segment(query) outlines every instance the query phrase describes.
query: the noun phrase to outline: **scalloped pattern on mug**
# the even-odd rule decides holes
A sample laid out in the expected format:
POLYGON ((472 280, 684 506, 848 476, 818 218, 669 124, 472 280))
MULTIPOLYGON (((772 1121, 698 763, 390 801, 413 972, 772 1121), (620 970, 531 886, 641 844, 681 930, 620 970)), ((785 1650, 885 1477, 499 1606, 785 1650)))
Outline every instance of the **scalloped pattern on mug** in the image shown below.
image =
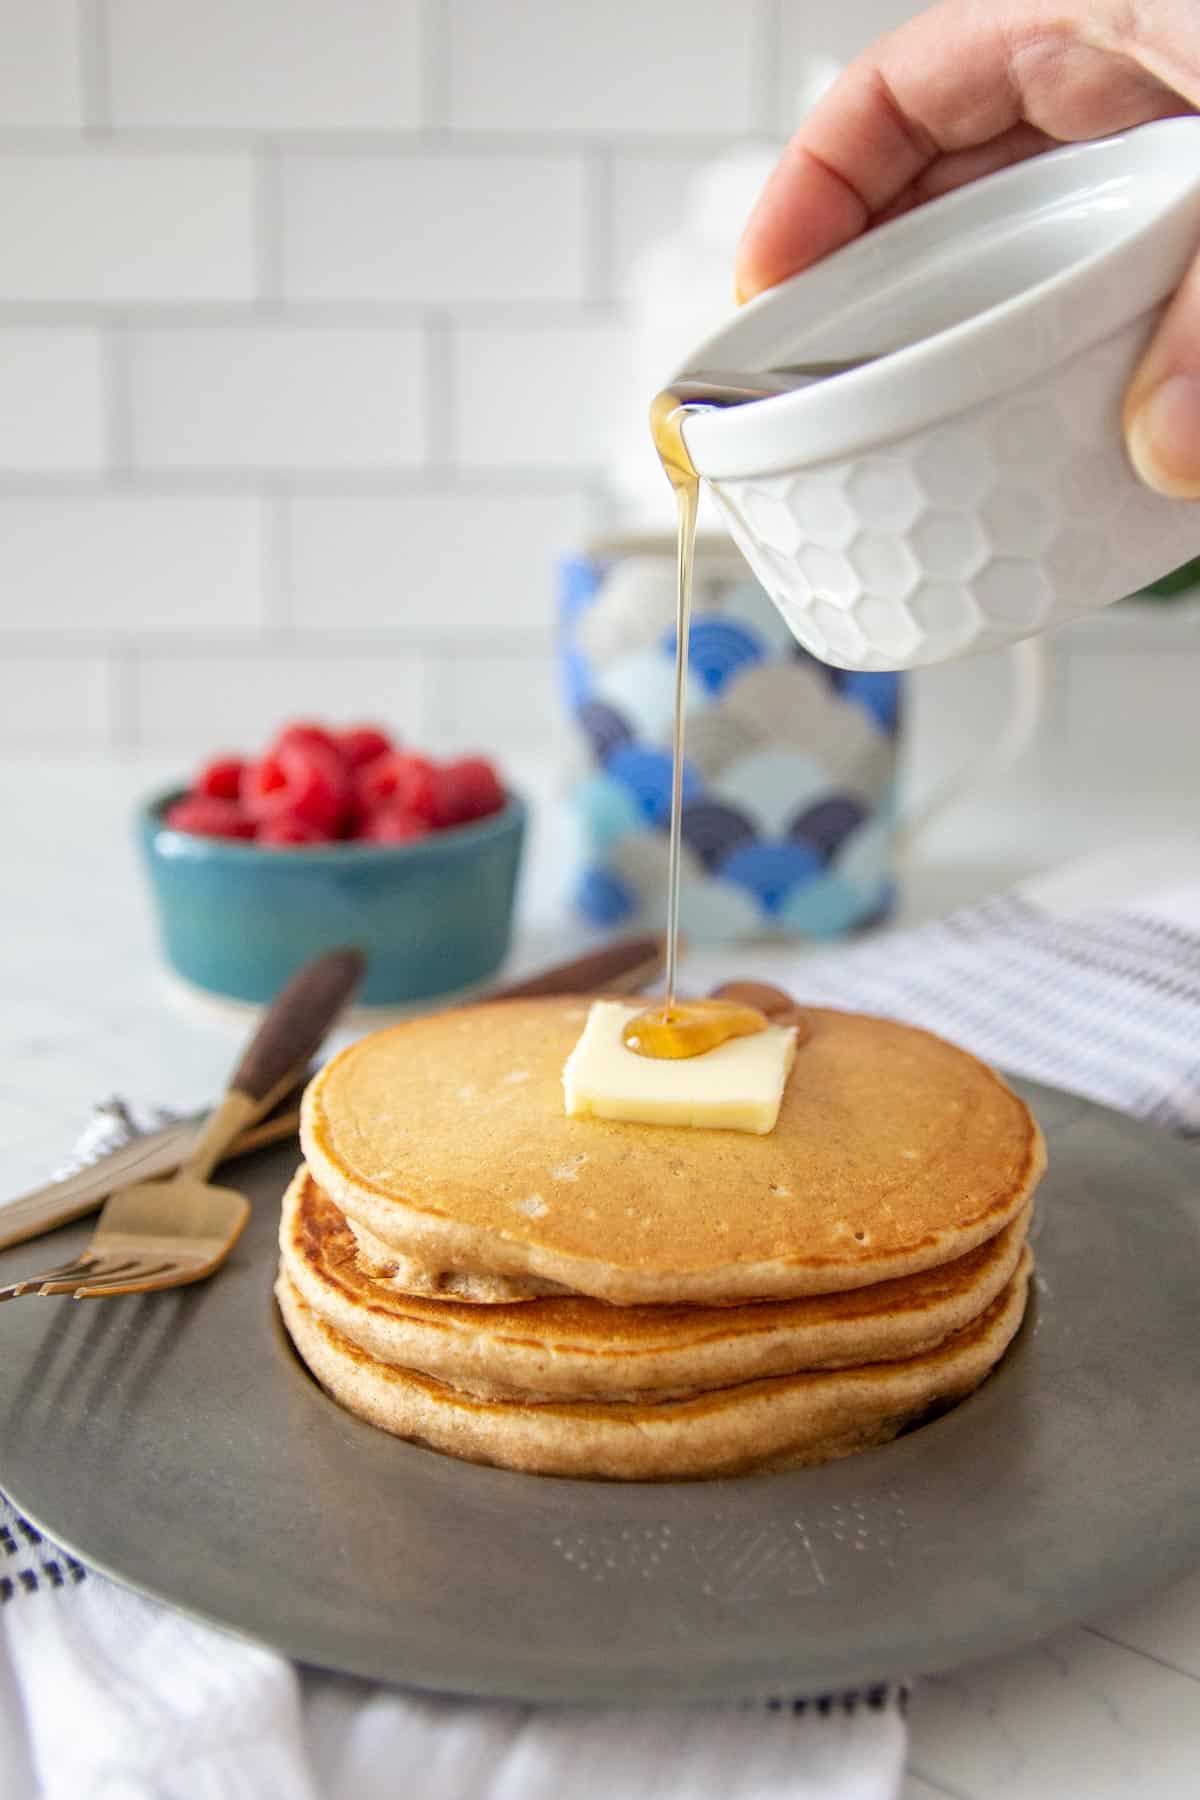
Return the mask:
POLYGON ((868 815, 862 803, 850 795, 837 793, 826 795, 797 812, 788 822, 785 836, 807 844, 828 862, 851 836, 868 820, 868 815))
POLYGON ((745 888, 754 898, 767 918, 777 915, 790 894, 824 872, 822 860, 809 846, 789 840, 760 840, 737 847, 721 864, 718 873, 723 880, 745 888))
POLYGON ((596 926, 607 927, 628 922, 637 912, 637 897, 618 874, 604 866, 587 865, 582 872, 575 889, 575 904, 585 917, 596 926))
POLYGON ((787 827, 797 811, 830 796, 834 784, 829 771, 810 753, 798 749, 773 747, 758 750, 728 766, 710 784, 711 796, 754 820, 758 836, 781 837, 787 835, 787 827))
MULTIPOLYGON (((759 638, 743 626, 721 615, 693 620, 688 635, 689 679, 698 678, 709 696, 718 696, 740 670, 764 662, 764 648, 759 638)), ((677 634, 673 626, 663 640, 663 648, 674 664, 677 634)))
MULTIPOLYGON (((608 758, 607 768, 612 778, 625 786, 636 801, 644 818, 653 823, 664 824, 669 821, 672 789, 672 758, 670 752, 637 745, 622 745, 608 758)), ((701 778, 685 758, 682 774, 682 792, 685 801, 697 796, 702 788, 701 778)))
MULTIPOLYGON (((644 830, 624 837, 614 844, 606 861, 608 866, 621 876, 643 905, 651 906, 659 899, 665 908, 669 865, 669 846, 666 832, 644 830)), ((702 864, 686 844, 681 847, 681 882, 703 880, 705 871, 702 864)))
POLYGON ((808 937, 825 938, 843 935, 862 923, 874 908, 874 899, 832 873, 825 872, 791 890, 779 909, 780 922, 808 937))
POLYGON ((644 815, 628 786, 606 773, 597 773, 573 786, 569 798, 586 840, 593 850, 603 855, 613 843, 632 832, 640 831, 644 825, 644 815))
POLYGON ((686 744, 688 759, 708 783, 712 782, 721 772, 749 754, 768 745, 769 741, 765 733, 751 722, 734 718, 715 707, 708 707, 687 719, 686 744))
MULTIPOLYGON (((883 839, 861 835, 879 804, 890 806, 896 765, 897 677, 856 679, 818 663, 793 639, 770 600, 753 581, 719 579, 712 568, 699 575, 691 635, 680 923, 697 944, 784 933, 817 936, 856 924, 877 905, 879 848, 890 839, 890 814, 883 819, 883 839), (846 853, 848 868, 831 867, 846 853)), ((661 556, 649 567, 606 566, 592 586, 576 571, 562 611, 562 683, 575 726, 568 739, 573 772, 570 801, 583 844, 584 869, 576 888, 577 906, 592 923, 658 928, 665 921, 674 685, 673 568, 661 556)))
POLYGON ((833 858, 832 868, 841 879, 859 891, 873 896, 891 872, 894 849, 894 828, 889 820, 872 816, 847 837, 833 858))
POLYGON ((710 797, 703 797, 684 805, 681 817, 681 840, 690 847, 708 869, 715 871, 736 848, 756 840, 755 821, 739 810, 710 797))
POLYGON ((712 878, 703 880, 681 880, 679 921, 681 934, 696 944, 719 944, 741 941, 760 935, 764 927, 764 915, 752 896, 744 889, 731 882, 712 878))
POLYGON ((632 743, 633 733, 630 723, 618 709, 598 699, 592 698, 576 709, 575 716, 590 744, 596 761, 603 765, 613 752, 632 743))
POLYGON ((899 686, 892 674, 873 671, 844 671, 836 684, 838 692, 864 706, 882 729, 893 735, 899 728, 899 686))
MULTIPOLYGON (((666 656, 660 648, 645 648, 626 654, 609 663, 594 676, 593 687, 596 699, 610 707, 628 721, 634 739, 656 745, 670 744, 673 735, 675 677, 673 657, 666 656)), ((689 673, 685 704, 686 713, 707 703, 707 696, 702 683, 696 675, 689 673)))
POLYGON ((721 609, 721 617, 744 625, 757 637, 764 649, 768 661, 790 658, 799 647, 787 623, 769 596, 756 581, 748 579, 738 583, 727 591, 721 609))

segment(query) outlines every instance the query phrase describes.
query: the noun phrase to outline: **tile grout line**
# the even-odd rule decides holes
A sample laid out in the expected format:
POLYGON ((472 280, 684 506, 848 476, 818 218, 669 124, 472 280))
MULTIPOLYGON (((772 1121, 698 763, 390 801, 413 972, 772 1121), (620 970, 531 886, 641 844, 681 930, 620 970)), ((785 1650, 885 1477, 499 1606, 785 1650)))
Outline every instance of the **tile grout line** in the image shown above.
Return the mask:
POLYGON ((451 91, 451 54, 448 9, 443 0, 423 0, 420 27, 421 49, 421 87, 419 112, 422 133, 435 133, 439 137, 449 130, 451 91))
MULTIPOLYGON (((435 155, 487 158, 494 154, 527 155, 533 158, 564 157, 595 149, 668 159, 681 155, 712 156, 735 148, 745 140, 745 130, 660 132, 629 130, 544 130, 437 126, 388 129, 244 126, 152 125, 113 126, 105 123, 90 128, 110 139, 126 154, 151 158, 179 155, 248 153, 266 141, 287 152, 313 153, 334 157, 384 153, 399 158, 435 155)), ((0 155, 70 152, 86 146, 86 135, 76 126, 0 124, 0 155)), ((96 102, 107 108, 104 84, 108 78, 102 67, 96 102)), ((107 59, 102 53, 98 60, 106 68, 107 59)))
MULTIPOLYGON (((463 635, 461 627, 351 627, 318 624, 289 630, 287 648, 327 661, 341 652, 347 660, 378 654, 412 655, 451 658, 463 652, 463 635)), ((165 661, 187 661, 196 655, 233 658, 269 648, 270 641, 252 624, 237 635, 227 628, 176 631, 156 634, 152 628, 141 630, 128 646, 165 661)), ((112 646, 112 633, 71 627, 56 634, 20 632, 0 634, 0 641, 11 654, 37 660, 63 660, 75 655, 105 655, 112 646)), ((483 627, 470 631, 469 654, 503 662, 521 662, 548 656, 546 633, 542 627, 521 626, 508 631, 483 627)))
POLYGON ((757 131, 769 137, 779 136, 784 112, 781 88, 782 53, 782 0, 760 0, 758 19, 756 67, 753 72, 753 90, 752 111, 757 131))
POLYGON ((84 137, 110 138, 112 132, 111 117, 111 77, 108 40, 108 22, 106 0, 75 0, 79 50, 80 111, 84 137))
MULTIPOLYGON (((563 326, 613 323, 617 304, 612 298, 576 300, 471 299, 450 301, 414 300, 274 300, 271 317, 281 325, 384 331, 412 330, 426 319, 433 305, 466 329, 507 329, 522 334, 563 326)), ((126 301, 16 300, 0 296, 0 329, 26 325, 108 324, 116 320, 166 333, 202 328, 214 332, 243 330, 263 321, 259 295, 244 300, 153 302, 126 301)))
MULTIPOLYGON (((583 494, 589 498, 604 472, 597 466, 557 468, 528 465, 455 465, 433 460, 422 465, 315 467, 286 470, 276 467, 130 467, 124 489, 149 498, 245 498, 272 484, 292 497, 417 498, 424 496, 547 500, 583 494)), ((108 473, 0 471, 0 500, 73 500, 102 498, 112 484, 108 473)))

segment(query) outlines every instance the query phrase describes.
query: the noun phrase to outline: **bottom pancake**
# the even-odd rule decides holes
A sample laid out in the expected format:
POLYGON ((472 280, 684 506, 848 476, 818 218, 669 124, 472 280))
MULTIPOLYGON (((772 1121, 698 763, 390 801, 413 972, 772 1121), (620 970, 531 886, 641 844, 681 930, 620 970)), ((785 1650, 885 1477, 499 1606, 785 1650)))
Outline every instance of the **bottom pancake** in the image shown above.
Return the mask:
POLYGON ((424 1375, 384 1364, 315 1315, 282 1268, 275 1291, 286 1327, 304 1363, 335 1400, 371 1424, 425 1446, 472 1461, 531 1473, 629 1480, 693 1479, 812 1465, 885 1443, 910 1424, 961 1399, 979 1385, 1003 1355, 1022 1321, 1033 1259, 1023 1247, 1015 1274, 982 1316, 928 1352, 900 1361, 752 1381, 685 1399, 643 1403, 489 1400, 471 1397, 424 1375))

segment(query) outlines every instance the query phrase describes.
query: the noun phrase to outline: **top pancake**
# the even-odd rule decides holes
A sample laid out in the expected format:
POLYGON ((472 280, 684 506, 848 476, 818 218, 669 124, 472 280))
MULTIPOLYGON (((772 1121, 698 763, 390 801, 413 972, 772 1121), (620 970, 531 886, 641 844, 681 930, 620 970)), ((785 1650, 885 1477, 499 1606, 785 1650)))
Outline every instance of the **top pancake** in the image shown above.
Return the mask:
POLYGON ((766 1136, 565 1117, 560 1072, 587 1016, 584 999, 543 998, 470 1007, 410 1021, 363 1039, 332 1060, 306 1090, 300 1130, 305 1156, 318 1182, 345 1215, 423 1265, 539 1278, 619 1304, 694 1300, 715 1303, 839 1291, 931 1267, 964 1254, 1002 1229, 1028 1202, 1045 1164, 1042 1137, 1028 1109, 984 1063, 928 1033, 868 1016, 812 1009, 812 1036, 798 1053, 774 1131, 766 1136))

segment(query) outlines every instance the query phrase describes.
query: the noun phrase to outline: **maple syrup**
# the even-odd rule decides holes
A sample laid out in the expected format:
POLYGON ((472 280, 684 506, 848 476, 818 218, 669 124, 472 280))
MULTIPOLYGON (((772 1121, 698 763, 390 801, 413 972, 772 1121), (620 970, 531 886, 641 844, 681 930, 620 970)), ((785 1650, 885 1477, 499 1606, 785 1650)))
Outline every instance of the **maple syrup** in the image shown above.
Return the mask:
POLYGON ((630 1019, 622 1034, 622 1042, 637 1054, 656 1059, 684 1059, 703 1054, 736 1037, 756 1034, 768 1028, 768 1018, 759 1008, 729 998, 679 1002, 676 995, 685 711, 693 564, 700 481, 681 432, 689 401, 671 388, 655 397, 650 410, 651 432, 663 469, 674 490, 677 507, 677 560, 676 638, 666 948, 666 998, 630 1019))

